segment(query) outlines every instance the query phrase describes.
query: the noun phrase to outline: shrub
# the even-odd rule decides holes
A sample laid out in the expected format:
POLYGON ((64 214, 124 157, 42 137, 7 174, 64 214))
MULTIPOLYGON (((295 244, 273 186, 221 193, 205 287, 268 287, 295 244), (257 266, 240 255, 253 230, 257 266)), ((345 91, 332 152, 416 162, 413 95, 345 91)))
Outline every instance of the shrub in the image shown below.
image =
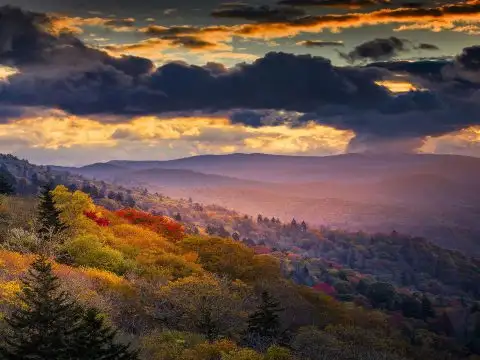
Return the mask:
POLYGON ((65 250, 74 260, 77 265, 93 267, 114 272, 114 273, 121 274, 125 273, 131 266, 127 262, 119 251, 103 245, 94 235, 81 235, 66 243, 65 246, 65 250))

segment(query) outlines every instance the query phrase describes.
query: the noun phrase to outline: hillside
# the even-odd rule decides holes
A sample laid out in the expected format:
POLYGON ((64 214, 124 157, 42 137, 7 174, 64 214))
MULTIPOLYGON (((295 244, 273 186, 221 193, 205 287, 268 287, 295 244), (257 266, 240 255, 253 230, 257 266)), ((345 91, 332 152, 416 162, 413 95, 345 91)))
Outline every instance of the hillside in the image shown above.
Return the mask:
POLYGON ((217 156, 201 156, 169 161, 114 161, 104 164, 94 164, 95 169, 102 169, 92 175, 90 166, 72 170, 84 176, 113 181, 126 186, 141 186, 175 197, 191 198, 199 202, 215 204, 235 209, 253 216, 260 213, 278 217, 284 221, 297 217, 304 219, 313 225, 335 227, 352 231, 385 232, 396 231, 427 237, 441 246, 480 254, 480 225, 477 220, 480 209, 480 194, 477 190, 480 179, 480 160, 475 158, 445 155, 374 155, 352 154, 327 157, 306 157, 278 156, 259 154, 233 154, 217 156), (192 171, 195 173, 183 173, 174 171, 192 171), (118 167, 124 170, 117 174, 118 167))
MULTIPOLYGON (((289 336, 280 343, 300 357, 307 338, 309 345, 328 335, 341 342, 346 333, 369 346, 350 350, 370 356, 417 358, 460 358, 475 351, 477 344, 471 340, 478 314, 474 301, 480 297, 480 264, 478 260, 434 245, 424 240, 394 233, 388 235, 345 232, 326 228, 315 229, 300 221, 291 223, 260 216, 255 219, 218 206, 205 205, 188 200, 176 200, 141 189, 127 189, 99 181, 89 181, 70 175, 64 179, 78 182, 93 199, 78 191, 73 194, 63 187, 55 189, 55 199, 70 230, 67 236, 52 248, 59 274, 82 302, 86 299, 106 313, 117 327, 140 348, 145 359, 157 359, 172 342, 198 335, 198 341, 177 349, 175 359, 186 351, 196 353, 192 359, 203 359, 198 352, 209 332, 197 323, 197 309, 206 298, 219 314, 214 323, 221 333, 239 346, 251 347, 260 352, 265 350, 258 344, 253 345, 243 338, 246 321, 245 314, 253 311, 263 290, 267 289, 282 305, 281 327, 289 330, 289 336), (432 348, 418 338, 421 333, 436 345, 432 348), (383 344, 397 342, 385 355, 383 344), (374 338, 358 338, 366 329, 374 338), (163 334, 159 328, 180 332, 163 334), (319 325, 317 331, 304 326, 319 325), (388 335, 383 329, 388 322, 388 335), (427 301, 432 310, 426 311, 427 301)), ((12 305, 5 290, 16 286, 15 280, 25 269, 39 245, 35 229, 35 198, 3 197, 0 209, 0 265, 0 293, 3 299, 0 310, 7 314, 12 305)), ((58 178, 57 172, 8 157, 3 160, 20 174, 22 167, 58 178)), ((214 341, 211 351, 219 351, 220 343, 214 341)), ((338 359, 350 359, 347 353, 338 359)))

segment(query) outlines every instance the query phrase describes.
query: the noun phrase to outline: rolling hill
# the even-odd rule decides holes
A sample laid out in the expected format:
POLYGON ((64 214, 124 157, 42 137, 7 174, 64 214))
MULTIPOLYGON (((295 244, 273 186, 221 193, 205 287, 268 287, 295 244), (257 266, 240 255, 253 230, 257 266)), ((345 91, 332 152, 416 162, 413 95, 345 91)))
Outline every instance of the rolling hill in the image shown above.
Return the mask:
POLYGON ((480 159, 460 156, 442 155, 389 155, 351 154, 325 157, 283 156, 260 154, 232 154, 199 156, 168 161, 112 161, 67 170, 88 177, 92 177, 126 186, 141 186, 175 197, 190 197, 199 202, 224 206, 255 216, 259 213, 289 221, 294 217, 303 219, 316 226, 322 225, 354 231, 387 232, 394 230, 426 237, 445 247, 480 252, 480 225, 477 220, 480 210, 480 159))

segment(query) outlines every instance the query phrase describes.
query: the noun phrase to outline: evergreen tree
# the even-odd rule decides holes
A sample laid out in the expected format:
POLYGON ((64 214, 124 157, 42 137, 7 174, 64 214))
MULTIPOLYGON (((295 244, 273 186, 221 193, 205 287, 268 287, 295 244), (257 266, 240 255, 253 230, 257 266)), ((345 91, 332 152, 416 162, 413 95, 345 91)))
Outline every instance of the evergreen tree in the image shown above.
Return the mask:
POLYGON ((182 222, 182 218, 180 213, 178 211, 177 214, 174 215, 174 218, 175 220, 180 222, 181 220, 182 222))
POLYGON ((15 181, 15 179, 11 173, 5 168, 0 168, 0 195, 12 195, 15 191, 14 187, 15 181))
POLYGON ((94 308, 90 308, 84 314, 82 326, 76 338, 77 347, 76 350, 79 355, 79 359, 86 360, 132 360, 137 359, 137 354, 129 349, 129 345, 119 344, 114 341, 117 335, 116 331, 105 325, 104 321, 98 310, 94 308))
POLYGON ((32 264, 27 276, 23 281, 22 291, 19 296, 24 305, 5 320, 11 330, 4 335, 5 346, 0 348, 0 358, 7 360, 33 359, 42 360, 137 360, 137 354, 131 351, 128 346, 115 343, 116 332, 105 325, 97 310, 93 309, 85 310, 79 305, 65 292, 60 290, 60 281, 53 273, 51 264, 44 257, 40 257, 32 264))
POLYGON ((305 221, 302 221, 301 226, 301 230, 304 232, 308 231, 307 230, 307 225, 305 221))
POLYGON ((52 190, 52 185, 49 183, 43 187, 40 197, 40 202, 38 206, 38 216, 41 226, 39 231, 40 235, 44 235, 48 233, 53 230, 53 232, 58 233, 66 229, 66 226, 61 222, 60 217, 60 212, 55 206, 55 202, 53 198, 52 190))
POLYGON ((435 312, 431 302, 427 296, 425 295, 424 294, 421 301, 422 313, 424 319, 430 318, 434 318, 435 316, 435 312))
POLYGON ((40 257, 32 264, 27 276, 23 281, 22 291, 19 296, 24 305, 14 312, 11 317, 6 319, 11 331, 4 336, 6 346, 0 349, 0 357, 7 360, 31 359, 46 360, 54 359, 58 360, 71 359, 75 349, 74 338, 79 329, 82 317, 82 310, 74 301, 70 300, 67 294, 59 290, 60 286, 58 278, 53 274, 51 265, 44 257, 40 257))
POLYGON ((280 323, 279 314, 283 309, 280 308, 280 304, 267 292, 265 290, 262 294, 261 303, 255 312, 249 316, 248 323, 248 332, 250 335, 254 335, 266 338, 271 338, 273 339, 278 337, 280 329, 280 323))

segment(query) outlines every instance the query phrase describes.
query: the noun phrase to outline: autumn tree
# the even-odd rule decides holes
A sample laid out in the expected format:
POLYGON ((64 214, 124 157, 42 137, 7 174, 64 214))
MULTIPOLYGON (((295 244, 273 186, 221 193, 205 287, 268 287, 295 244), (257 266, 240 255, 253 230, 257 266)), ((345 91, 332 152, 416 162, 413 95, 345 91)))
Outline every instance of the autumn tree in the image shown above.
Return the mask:
POLYGON ((241 332, 244 327, 244 317, 243 301, 246 297, 244 286, 229 283, 226 279, 220 279, 212 277, 203 277, 191 276, 170 283, 161 289, 158 300, 153 304, 155 317, 169 326, 182 330, 195 331, 201 334, 211 342, 222 336, 241 332))

